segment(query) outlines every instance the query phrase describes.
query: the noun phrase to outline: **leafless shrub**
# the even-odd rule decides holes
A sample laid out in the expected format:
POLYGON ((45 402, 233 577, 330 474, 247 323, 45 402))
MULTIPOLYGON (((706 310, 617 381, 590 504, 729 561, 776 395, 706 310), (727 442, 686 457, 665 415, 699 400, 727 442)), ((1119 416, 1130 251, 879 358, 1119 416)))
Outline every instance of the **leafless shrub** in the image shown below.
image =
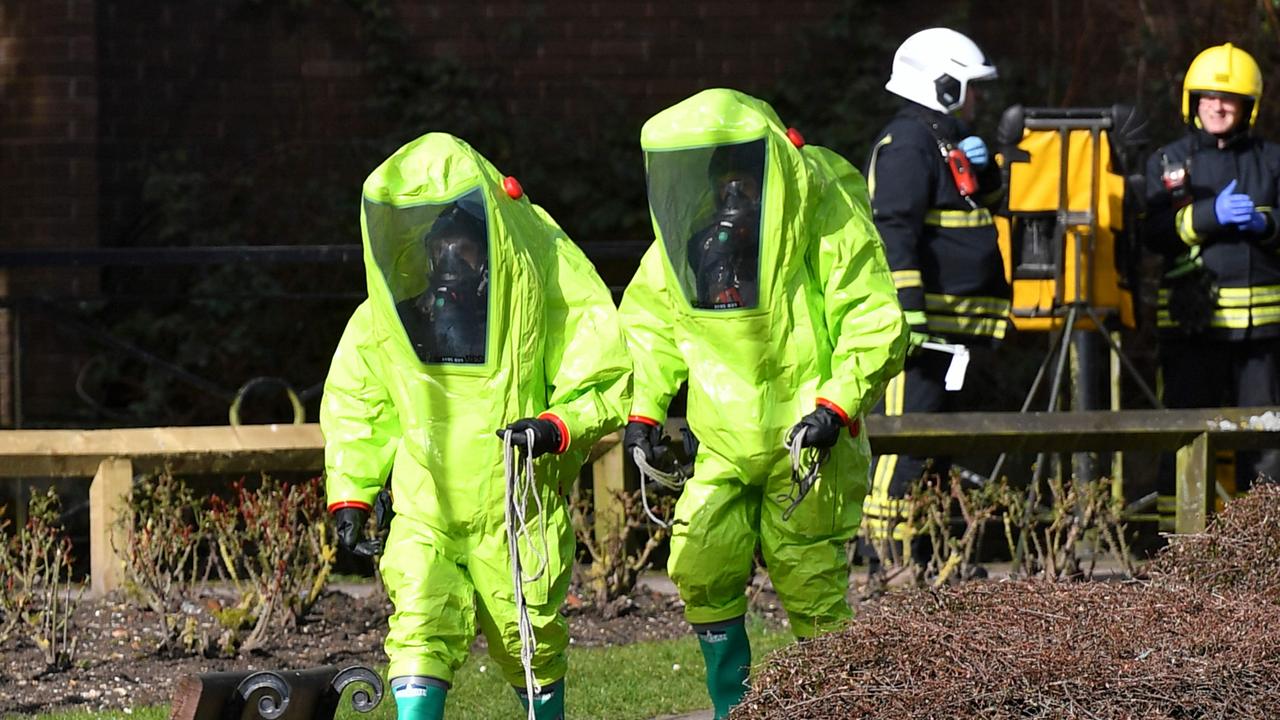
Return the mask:
POLYGON ((13 544, 9 540, 8 529, 11 523, 5 515, 7 506, 0 506, 0 646, 12 637, 14 631, 21 619, 24 597, 18 593, 16 562, 13 555, 13 544))
POLYGON ((248 652, 264 647, 276 633, 293 626, 305 616, 319 596, 331 570, 336 553, 336 541, 325 511, 323 489, 319 478, 303 483, 288 485, 264 476, 258 489, 250 491, 242 480, 235 484, 229 502, 213 495, 209 502, 209 522, 220 571, 236 590, 238 602, 215 613, 226 630, 219 644, 223 653, 248 652), (241 639, 241 632, 248 627, 249 632, 241 639))
POLYGON ((884 582, 907 570, 915 570, 917 584, 931 583, 935 587, 971 576, 978 560, 977 553, 988 525, 1000 526, 1018 575, 1051 579, 1092 576, 1099 556, 1112 556, 1131 578, 1137 572, 1125 540, 1125 526, 1122 519, 1123 499, 1112 495, 1109 479, 1077 484, 1050 478, 1046 506, 1041 506, 1036 496, 1010 486, 1005 479, 972 485, 953 474, 945 484, 935 476, 916 484, 904 502, 906 525, 913 534, 928 536, 933 553, 924 566, 913 566, 895 541, 871 541, 864 532, 864 542, 872 542, 884 566, 884 582), (1088 558, 1088 567, 1080 567, 1081 558, 1088 558))
POLYGON ((156 615, 160 632, 159 651, 203 652, 207 642, 193 615, 182 610, 200 576, 200 549, 204 541, 207 518, 189 487, 166 471, 134 486, 128 511, 122 521, 126 547, 117 549, 125 558, 125 586, 130 595, 140 600, 156 615))
MULTIPOLYGON (((670 535, 669 529, 655 524, 646 517, 638 489, 632 492, 615 491, 617 520, 601 538, 596 531, 595 514, 602 508, 576 486, 570 501, 571 518, 579 545, 586 549, 591 561, 589 565, 579 564, 575 569, 582 586, 588 589, 590 604, 606 618, 614 617, 628 606, 628 596, 635 587, 639 574, 649 567, 651 556, 670 535)), ((652 509, 657 517, 668 523, 673 514, 674 497, 663 496, 652 509)))
POLYGON ((41 650, 45 666, 39 674, 58 672, 71 666, 77 644, 71 630, 71 613, 74 595, 71 574, 72 568, 71 539, 64 534, 60 521, 61 505, 56 493, 51 487, 45 494, 33 493, 28 508, 28 521, 10 538, 4 538, 5 549, 0 552, 0 586, 4 588, 2 637, 15 632, 19 625, 24 629, 26 638, 41 650))

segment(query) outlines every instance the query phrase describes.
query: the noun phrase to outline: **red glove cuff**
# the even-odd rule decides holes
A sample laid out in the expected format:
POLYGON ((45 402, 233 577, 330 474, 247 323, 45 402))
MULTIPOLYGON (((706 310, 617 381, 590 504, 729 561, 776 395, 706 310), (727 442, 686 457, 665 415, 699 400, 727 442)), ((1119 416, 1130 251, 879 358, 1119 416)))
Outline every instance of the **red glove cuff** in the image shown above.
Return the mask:
POLYGON ((815 403, 817 406, 824 407, 834 412, 849 429, 851 437, 857 437, 860 430, 860 421, 855 418, 851 420, 847 412, 837 404, 824 398, 818 397, 815 403))
POLYGON ((563 421, 557 416, 548 412, 539 415, 538 418, 551 421, 559 430, 561 441, 559 447, 554 452, 559 455, 569 448, 570 440, 570 435, 567 427, 563 421))
POLYGON ((332 504, 328 505, 327 511, 331 514, 341 509, 348 508, 355 508, 368 512, 372 510, 372 505, 360 501, 352 500, 333 502, 332 504))

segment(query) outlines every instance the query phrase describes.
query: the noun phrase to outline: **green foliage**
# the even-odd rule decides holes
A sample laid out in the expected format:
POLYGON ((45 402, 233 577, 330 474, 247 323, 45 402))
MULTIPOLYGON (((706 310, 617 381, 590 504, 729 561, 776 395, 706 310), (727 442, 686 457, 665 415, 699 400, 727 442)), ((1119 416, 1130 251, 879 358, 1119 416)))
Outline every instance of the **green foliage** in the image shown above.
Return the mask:
MULTIPOLYGON (((448 57, 424 57, 412 45, 398 11, 390 0, 346 0, 358 26, 368 92, 360 129, 351 137, 317 145, 298 139, 268 145, 244 163, 203 156, 200 145, 162 150, 147 159, 143 217, 123 241, 130 245, 184 247, 272 244, 348 244, 358 240, 359 181, 395 149, 426 131, 446 131, 465 139, 503 171, 518 177, 531 198, 548 209, 577 241, 637 239, 648 235, 642 161, 637 143, 640 121, 624 102, 601 89, 589 102, 600 112, 600 121, 587 127, 537 121, 508 113, 495 78, 472 72, 448 57)), ((233 390, 255 376, 281 377, 300 391, 314 418, 319 386, 345 322, 365 287, 361 266, 274 266, 238 263, 189 269, 123 269, 107 274, 103 294, 114 299, 85 309, 92 323, 161 360, 151 363, 134 354, 115 351, 99 356, 84 369, 77 388, 82 399, 81 420, 122 424, 195 424, 224 422, 233 390), (141 293, 152 298, 144 304, 118 298, 141 293)), ((285 12, 301 26, 311 4, 308 0, 258 0, 260 9, 237 22, 261 21, 263 13, 285 12)), ((528 22, 516 21, 502 31, 516 41, 530 32, 528 22)), ((280 402, 269 418, 245 421, 288 421, 289 409, 280 402)), ((615 274, 619 282, 629 275, 629 268, 615 274)))
MULTIPOLYGON (((599 88, 582 102, 593 109, 594 121, 584 119, 575 124, 543 122, 509 113, 496 76, 482 77, 447 57, 420 58, 410 52, 409 40, 389 0, 347 0, 361 15, 361 32, 366 48, 366 75, 374 84, 368 108, 390 131, 373 145, 374 165, 400 145, 425 131, 449 132, 465 140, 503 171, 518 177, 532 199, 547 208, 578 242, 644 238, 649 225, 644 196, 643 162, 638 141, 641 120, 618 95, 599 88)), ((501 31, 514 45, 530 35, 538 14, 537 6, 530 6, 526 20, 513 22, 501 31)))

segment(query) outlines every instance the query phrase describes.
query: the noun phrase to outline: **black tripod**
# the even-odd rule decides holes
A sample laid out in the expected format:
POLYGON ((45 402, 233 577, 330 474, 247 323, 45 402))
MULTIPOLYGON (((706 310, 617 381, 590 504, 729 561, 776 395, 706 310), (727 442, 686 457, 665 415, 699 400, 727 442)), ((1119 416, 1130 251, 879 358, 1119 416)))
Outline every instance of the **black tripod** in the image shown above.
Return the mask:
MULTIPOLYGON (((1064 410, 1065 386, 1073 348, 1076 357, 1071 410, 1109 410, 1105 381, 1108 348, 1153 407, 1162 407, 1158 398, 1108 330, 1107 320, 1115 321, 1129 298, 1121 280, 1124 274, 1116 252, 1115 212, 1128 188, 1140 185, 1115 172, 1144 140, 1144 122, 1129 108, 1119 106, 1101 109, 1008 109, 1000 124, 1000 139, 1009 175, 1008 238, 1014 286, 1014 318, 1053 332, 1050 346, 1019 411, 1029 412, 1043 388, 1047 390, 1046 412, 1064 410), (1106 234, 1100 234, 1103 210, 1109 211, 1106 234), (1019 283, 1030 290, 1020 307, 1019 283), (1107 189, 1106 207, 1099 207, 1102 189, 1107 189), (1048 192, 1047 182, 1057 181, 1056 193, 1048 192), (1104 147, 1109 161, 1104 168, 1104 147)), ((1087 483, 1100 477, 1099 463, 1088 453, 1076 453, 1072 462, 1076 482, 1087 483)), ((1035 513, 1048 453, 1038 453, 1027 493, 1027 509, 1035 513)), ((1008 455, 1001 454, 990 476, 997 479, 1008 455)), ((1121 213, 1123 219, 1132 220, 1131 213, 1121 213)))

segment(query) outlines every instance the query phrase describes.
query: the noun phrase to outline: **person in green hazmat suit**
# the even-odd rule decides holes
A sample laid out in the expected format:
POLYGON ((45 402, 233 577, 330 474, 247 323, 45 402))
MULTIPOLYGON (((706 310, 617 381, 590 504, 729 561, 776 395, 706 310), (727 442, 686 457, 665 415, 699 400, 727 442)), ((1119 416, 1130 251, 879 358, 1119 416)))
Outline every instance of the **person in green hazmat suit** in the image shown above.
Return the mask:
POLYGON ((326 443, 327 498, 342 547, 370 554, 361 534, 376 498, 390 475, 394 512, 379 569, 394 608, 385 645, 399 719, 442 718, 447 690, 480 627, 496 665, 538 718, 562 718, 568 628, 558 610, 567 593, 575 545, 564 497, 595 441, 620 427, 629 399, 631 374, 614 302, 592 265, 549 215, 464 141, 435 132, 404 145, 374 171, 364 182, 361 217, 368 297, 354 312, 337 347, 325 385, 320 420, 326 443), (494 429, 535 459, 535 478, 516 545, 522 570, 521 598, 515 593, 506 514, 509 455, 494 429), (531 660, 522 664, 520 601, 526 607, 533 638, 531 660), (541 687, 531 702, 525 684, 541 687))
POLYGON ((743 696, 751 657, 743 619, 757 541, 796 637, 809 638, 849 619, 846 543, 856 533, 867 488, 870 451, 859 421, 902 367, 909 334, 878 235, 872 223, 865 180, 851 164, 830 150, 804 143, 799 134, 783 125, 769 104, 730 89, 708 89, 655 115, 642 127, 641 140, 646 159, 648 195, 656 237, 625 294, 619 311, 634 369, 634 395, 624 441, 629 457, 636 447, 651 461, 665 440, 662 429, 670 400, 687 380, 687 423, 699 441, 693 472, 676 505, 668 568, 702 648, 717 719, 743 696), (786 446, 803 431, 804 446, 830 451, 814 486, 793 508, 792 465, 786 446))

